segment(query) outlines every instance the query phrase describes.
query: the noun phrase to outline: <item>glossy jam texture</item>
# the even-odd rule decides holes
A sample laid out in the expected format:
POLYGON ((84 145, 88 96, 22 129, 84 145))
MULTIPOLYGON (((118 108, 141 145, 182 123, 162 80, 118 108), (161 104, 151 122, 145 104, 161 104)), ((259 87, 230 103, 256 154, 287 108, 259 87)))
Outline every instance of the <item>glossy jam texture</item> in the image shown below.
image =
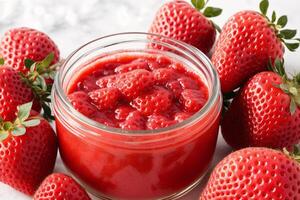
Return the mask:
POLYGON ((80 112, 91 119, 111 127, 119 128, 127 130, 150 130, 167 127, 180 122, 190 117, 202 108, 207 101, 208 97, 208 90, 205 84, 201 80, 200 76, 191 71, 181 63, 162 55, 148 54, 143 55, 122 54, 108 59, 97 59, 87 64, 88 66, 75 77, 70 86, 68 92, 69 99, 75 108, 80 112))

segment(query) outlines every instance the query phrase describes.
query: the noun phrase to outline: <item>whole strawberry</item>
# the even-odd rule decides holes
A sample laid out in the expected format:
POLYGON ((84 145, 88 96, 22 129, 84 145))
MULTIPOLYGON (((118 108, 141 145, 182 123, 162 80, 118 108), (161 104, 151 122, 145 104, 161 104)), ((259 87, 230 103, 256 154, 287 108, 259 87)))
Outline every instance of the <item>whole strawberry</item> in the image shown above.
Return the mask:
POLYGON ((157 34, 172 38, 189 44, 194 46, 199 49, 205 53, 208 53, 211 49, 215 41, 216 33, 216 29, 214 23, 207 18, 217 16, 221 14, 222 10, 218 8, 208 7, 201 14, 200 10, 204 9, 206 2, 205 0, 191 0, 194 7, 185 1, 179 0, 174 0, 165 4, 160 8, 156 14, 155 18, 149 30, 149 33, 157 34))
POLYGON ((13 121, 7 121, 0 118, 0 151, 1 155, 0 160, 0 181, 28 195, 32 195, 43 180, 48 175, 53 171, 58 148, 56 136, 53 130, 47 121, 36 115, 34 111, 30 114, 32 103, 27 103, 18 107, 18 111, 17 118, 13 121))
POLYGON ((22 73, 26 74, 30 70, 24 65, 25 59, 30 59, 36 62, 43 60, 44 58, 52 52, 54 54, 54 58, 51 64, 56 64, 59 60, 59 52, 58 48, 51 38, 44 33, 34 29, 25 27, 15 28, 7 31, 4 35, 1 40, 0 47, 0 53, 6 62, 7 65, 22 73))
POLYGON ((300 199, 300 187, 299 183, 300 177, 300 163, 298 163, 292 158, 279 151, 265 148, 246 148, 230 154, 218 164, 211 175, 207 185, 200 197, 200 200, 245 200, 252 199, 259 200, 266 199, 270 200, 272 199, 276 200, 285 199, 300 199))
POLYGON ((276 58, 282 58, 284 53, 284 48, 283 43, 289 50, 293 51, 298 48, 300 40, 296 39, 294 43, 290 43, 286 40, 293 39, 296 34, 296 30, 292 30, 288 29, 282 30, 287 24, 287 16, 282 16, 276 20, 276 14, 273 10, 272 18, 270 20, 266 15, 269 5, 268 0, 263 0, 260 5, 261 13, 254 11, 242 11, 237 13, 230 18, 223 28, 215 47, 212 57, 212 62, 218 71, 221 83, 223 93, 228 93, 239 87, 249 78, 258 72, 265 71, 270 61, 273 63, 276 58))
POLYGON ((0 115, 3 119, 8 120, 12 120, 15 118, 16 110, 17 106, 25 103, 30 101, 34 101, 33 109, 38 112, 43 108, 43 114, 46 119, 53 119, 49 105, 51 101, 50 96, 52 88, 52 84, 56 71, 50 65, 54 58, 54 54, 52 52, 39 62, 35 62, 29 59, 25 59, 24 65, 28 70, 28 72, 24 73, 18 71, 8 66, 8 62, 1 58, 0 59, 0 95, 0 115))
POLYGON ((49 175, 42 183, 36 192, 33 198, 33 200, 90 200, 90 198, 84 189, 72 178, 66 175, 59 173, 56 173, 49 175))
MULTIPOLYGON (((34 100, 34 95, 30 88, 22 81, 17 71, 16 72, 13 68, 7 67, 5 64, 4 66, 0 66, 0 117, 4 120, 10 121, 15 119, 16 118, 17 106, 34 100)), ((39 107, 37 103, 34 107, 35 110, 39 111, 39 107)))
POLYGON ((284 70, 283 65, 279 60, 276 60, 274 70, 277 72, 261 72, 250 79, 242 88, 239 94, 236 96, 228 110, 225 114, 221 126, 223 135, 228 144, 235 148, 241 148, 251 146, 260 146, 274 148, 290 147, 300 142, 300 73, 292 79, 288 78, 284 70))

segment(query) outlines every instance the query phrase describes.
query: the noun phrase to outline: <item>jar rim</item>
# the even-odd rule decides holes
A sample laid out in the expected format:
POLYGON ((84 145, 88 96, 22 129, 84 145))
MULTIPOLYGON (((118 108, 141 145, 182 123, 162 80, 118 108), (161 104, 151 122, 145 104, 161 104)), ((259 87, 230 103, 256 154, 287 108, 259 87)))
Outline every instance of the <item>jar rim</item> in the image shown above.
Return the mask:
POLYGON ((62 103, 73 116, 86 124, 94 129, 122 135, 141 135, 158 134, 176 130, 176 129, 184 127, 196 121, 200 118, 204 116, 215 105, 217 101, 220 101, 220 82, 216 71, 208 57, 202 52, 196 48, 188 44, 174 39, 159 35, 150 33, 140 32, 121 32, 100 37, 86 43, 74 51, 66 58, 59 71, 55 78, 54 85, 52 92, 52 99, 54 99, 54 91, 57 91, 58 98, 60 99, 62 103), (105 125, 91 119, 81 113, 75 109, 67 97, 64 91, 61 80, 63 79, 62 72, 64 68, 68 65, 72 57, 81 50, 93 43, 102 40, 114 37, 123 36, 125 35, 129 37, 138 36, 146 36, 146 37, 150 36, 158 38, 167 44, 171 43, 175 45, 188 50, 192 53, 196 55, 203 63, 206 68, 207 68, 212 80, 212 85, 211 94, 209 98, 203 107, 197 112, 187 119, 173 125, 163 128, 152 130, 124 130, 120 128, 116 128, 105 125))

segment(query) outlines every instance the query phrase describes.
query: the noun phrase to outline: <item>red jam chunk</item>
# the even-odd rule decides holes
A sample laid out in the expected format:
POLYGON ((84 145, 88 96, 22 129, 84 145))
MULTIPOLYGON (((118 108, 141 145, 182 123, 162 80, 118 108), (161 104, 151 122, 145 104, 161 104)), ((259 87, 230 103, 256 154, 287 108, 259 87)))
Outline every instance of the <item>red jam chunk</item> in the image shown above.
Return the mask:
POLYGON ((122 54, 124 55, 105 60, 92 62, 73 80, 68 91, 68 96, 70 101, 77 110, 89 118, 108 126, 128 130, 152 130, 167 127, 187 119, 201 109, 207 101, 208 97, 208 89, 199 76, 187 68, 181 63, 169 58, 165 56, 148 54, 143 56, 139 55, 138 56, 122 54))

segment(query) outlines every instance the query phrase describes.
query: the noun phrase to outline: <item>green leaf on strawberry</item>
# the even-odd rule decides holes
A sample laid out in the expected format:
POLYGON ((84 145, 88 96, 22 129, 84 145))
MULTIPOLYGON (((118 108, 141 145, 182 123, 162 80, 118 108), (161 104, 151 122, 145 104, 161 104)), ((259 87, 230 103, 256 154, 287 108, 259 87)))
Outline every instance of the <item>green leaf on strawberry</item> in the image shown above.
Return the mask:
POLYGON ((260 10, 263 15, 266 15, 269 7, 269 1, 267 0, 262 0, 259 7, 260 7, 260 10))
MULTIPOLYGON (((191 1, 193 5, 198 11, 202 11, 203 15, 208 18, 210 18, 218 16, 222 14, 222 9, 214 7, 204 7, 207 5, 208 1, 204 0, 191 0, 191 1)), ((211 22, 216 30, 220 33, 221 32, 221 28, 216 24, 212 21, 211 22)))
POLYGON ((277 22, 277 25, 281 27, 282 28, 283 28, 287 25, 288 19, 286 15, 284 15, 280 17, 277 22))
POLYGON ((40 118, 38 117, 30 117, 30 113, 32 106, 32 102, 31 102, 18 106, 18 110, 17 117, 14 122, 6 121, 4 121, 1 117, 0 120, 0 142, 4 140, 9 137, 10 133, 13 136, 20 136, 25 134, 26 133, 26 129, 27 127, 31 127, 38 126, 40 123, 40 118))
POLYGON ((284 153, 288 156, 292 158, 298 162, 300 163, 300 145, 295 145, 293 150, 291 151, 290 151, 285 148, 283 150, 284 153))
POLYGON ((215 17, 221 15, 222 11, 222 9, 213 7, 206 7, 203 13, 206 17, 210 18, 211 17, 215 17))
POLYGON ((44 117, 49 120, 55 119, 54 118, 51 113, 51 108, 50 110, 49 103, 52 101, 49 97, 51 93, 53 83, 52 83, 55 76, 56 72, 57 65, 51 65, 52 62, 54 58, 54 54, 52 51, 50 54, 45 57, 42 61, 36 62, 33 61, 29 59, 25 59, 24 63, 26 67, 30 71, 26 74, 21 74, 23 80, 32 90, 36 99, 40 102, 40 104, 43 109, 44 113, 44 117), (52 79, 48 85, 46 80, 50 80, 48 79, 52 79))
POLYGON ((3 58, 0 58, 0 65, 4 65, 5 62, 3 58))
POLYGON ((206 3, 205 0, 193 0, 191 1, 194 7, 198 10, 202 10, 204 7, 206 3))

